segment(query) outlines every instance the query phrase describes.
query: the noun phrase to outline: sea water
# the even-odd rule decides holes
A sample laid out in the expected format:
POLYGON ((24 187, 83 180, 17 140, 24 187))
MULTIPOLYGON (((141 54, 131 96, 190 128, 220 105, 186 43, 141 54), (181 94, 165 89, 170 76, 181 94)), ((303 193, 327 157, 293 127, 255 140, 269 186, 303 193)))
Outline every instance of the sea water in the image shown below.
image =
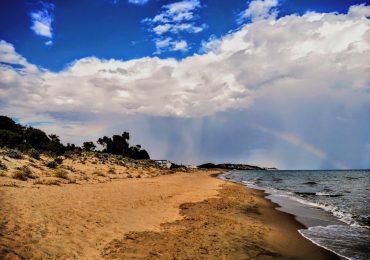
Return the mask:
POLYGON ((263 189, 269 194, 267 198, 280 205, 280 210, 296 215, 297 220, 303 223, 308 228, 299 230, 302 235, 316 244, 349 259, 370 259, 370 170, 310 171, 289 171, 270 170, 266 171, 234 171, 223 174, 221 178, 240 183, 252 188, 263 189))

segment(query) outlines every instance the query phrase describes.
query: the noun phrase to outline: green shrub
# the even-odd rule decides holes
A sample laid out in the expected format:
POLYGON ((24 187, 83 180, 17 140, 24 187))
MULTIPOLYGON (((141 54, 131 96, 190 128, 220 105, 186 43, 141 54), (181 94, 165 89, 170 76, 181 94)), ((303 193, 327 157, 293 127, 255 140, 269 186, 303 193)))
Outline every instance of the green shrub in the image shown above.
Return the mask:
POLYGON ((53 160, 58 164, 62 164, 63 163, 63 159, 60 157, 58 157, 53 160))
POLYGON ((8 169, 6 165, 0 160, 0 170, 7 170, 8 169))
POLYGON ((32 175, 32 171, 26 166, 21 166, 23 167, 18 167, 15 172, 14 172, 12 177, 15 179, 23 180, 27 180, 29 178, 35 178, 32 175))
POLYGON ((13 149, 11 150, 6 151, 6 156, 7 156, 14 159, 22 159, 23 157, 22 153, 19 150, 13 149))
POLYGON ((73 157, 74 153, 73 151, 67 151, 63 154, 66 158, 70 158, 71 159, 73 157))
POLYGON ((33 148, 31 148, 28 152, 29 156, 37 160, 41 159, 40 158, 40 152, 37 150, 33 148))
POLYGON ((46 165, 48 168, 52 168, 53 169, 57 168, 58 164, 55 160, 51 161, 50 161, 46 163, 46 165))

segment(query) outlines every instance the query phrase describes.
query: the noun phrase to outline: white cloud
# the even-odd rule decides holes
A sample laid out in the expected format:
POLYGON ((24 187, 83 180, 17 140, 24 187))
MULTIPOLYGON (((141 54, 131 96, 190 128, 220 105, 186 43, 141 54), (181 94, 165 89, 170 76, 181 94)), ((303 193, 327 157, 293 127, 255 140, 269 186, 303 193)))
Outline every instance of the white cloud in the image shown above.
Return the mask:
MULTIPOLYGON (((198 33, 203 31, 208 26, 205 24, 196 24, 196 22, 199 18, 197 14, 198 10, 202 7, 198 0, 186 0, 182 1, 169 4, 162 6, 162 11, 153 18, 146 18, 142 21, 149 26, 149 31, 154 32, 156 37, 164 35, 174 37, 178 34, 182 32, 191 33, 198 33)), ((154 38, 154 42, 157 44, 159 38, 154 38)), ((177 50, 182 50, 184 49, 171 48, 172 51, 177 50)), ((159 53, 158 48, 157 49, 157 53, 159 53)), ((182 40, 177 40, 180 42, 182 40)))
POLYGON ((145 18, 143 21, 149 24, 162 24, 160 23, 169 24, 167 23, 173 24, 197 19, 196 13, 201 7, 199 0, 185 0, 183 1, 177 2, 165 5, 162 6, 162 11, 153 18, 145 18))
POLYGON ((149 0, 128 0, 129 3, 138 5, 142 5, 146 4, 149 0))
POLYGON ((174 34, 176 34, 180 32, 197 33, 198 33, 204 30, 205 27, 206 29, 206 25, 204 24, 200 26, 196 26, 189 23, 182 23, 180 24, 161 24, 154 27, 153 30, 157 35, 161 35, 165 33, 170 32, 174 34))
POLYGON ((22 65, 26 64, 26 59, 22 57, 22 56, 15 52, 15 50, 12 44, 5 42, 7 41, 1 40, 0 41, 0 62, 2 62, 12 64, 20 64, 22 65))
POLYGON ((185 51, 187 50, 188 46, 186 41, 182 40, 182 41, 175 42, 174 46, 174 50, 178 50, 185 51))
POLYGON ((159 39, 155 42, 157 50, 158 50, 169 47, 171 44, 172 38, 168 37, 164 39, 159 39))
POLYGON ((155 26, 153 29, 154 32, 158 35, 160 35, 164 33, 169 31, 170 30, 172 26, 169 24, 162 24, 155 26))
POLYGON ((350 7, 349 12, 348 12, 350 16, 363 17, 370 17, 370 6, 366 6, 365 4, 361 4, 359 5, 354 5, 350 7))
MULTIPOLYGON (((31 20, 32 24, 30 28, 37 35, 47 38, 51 39, 53 36, 52 22, 54 21, 53 11, 55 6, 51 3, 40 2, 41 7, 39 10, 35 10, 30 13, 31 20)), ((49 46, 51 41, 47 41, 47 42, 49 46)))
POLYGON ((169 14, 176 15, 190 12, 194 12, 193 11, 201 6, 199 0, 183 0, 183 1, 172 3, 164 6, 165 9, 167 9, 169 14))
MULTIPOLYGON (((10 74, 4 73, 6 74, 2 74, 6 77, 3 79, 9 79, 9 76, 14 75, 20 69, 13 68, 12 65, 18 65, 23 72, 28 72, 32 73, 38 71, 38 69, 35 65, 28 63, 26 59, 17 53, 16 53, 13 45, 3 40, 0 40, 0 73, 2 73, 2 70, 6 70, 10 74)), ((0 90, 1 88, 1 79, 0 81, 0 90)))
POLYGON ((276 17, 277 15, 277 11, 273 9, 279 4, 278 0, 255 0, 251 1, 248 7, 241 15, 241 20, 246 19, 250 19, 254 21, 271 18, 272 19, 276 17))
MULTIPOLYGON (((370 20, 357 16, 331 13, 327 14, 308 13, 302 16, 292 15, 276 19, 264 20, 248 24, 239 30, 220 39, 213 39, 206 44, 208 53, 192 56, 179 61, 172 59, 144 58, 127 61, 115 60, 104 60, 92 57, 77 60, 60 72, 52 72, 39 69, 30 70, 16 69, 7 65, 1 65, 0 72, 1 110, 10 114, 47 113, 64 113, 74 111, 89 113, 130 115, 134 114, 189 117, 204 116, 231 109, 248 108, 260 100, 275 102, 279 100, 312 100, 316 103, 318 97, 326 102, 333 100, 351 109, 359 109, 370 102, 370 20)), ((11 44, 1 41, 0 56, 3 62, 15 64, 19 63, 26 67, 35 67, 16 52, 11 44)), ((159 50, 186 50, 189 43, 169 37, 155 41, 159 50)))
POLYGON ((160 39, 156 39, 155 43, 156 47, 156 53, 159 54, 162 52, 167 51, 187 51, 188 49, 188 45, 186 41, 182 40, 177 41, 172 39, 171 37, 166 37, 168 38, 160 39))

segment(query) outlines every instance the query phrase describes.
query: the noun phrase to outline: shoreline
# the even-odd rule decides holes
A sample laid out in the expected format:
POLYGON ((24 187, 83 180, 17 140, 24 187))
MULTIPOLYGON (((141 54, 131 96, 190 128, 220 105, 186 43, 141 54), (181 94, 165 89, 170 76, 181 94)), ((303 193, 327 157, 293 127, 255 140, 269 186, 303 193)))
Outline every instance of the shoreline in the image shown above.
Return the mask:
POLYGON ((320 245, 309 239, 299 232, 299 230, 304 229, 308 229, 309 227, 302 222, 298 220, 296 215, 293 213, 288 212, 281 210, 278 209, 283 207, 282 206, 268 198, 268 196, 272 195, 272 194, 261 188, 261 189, 250 187, 242 184, 238 182, 233 181, 226 178, 219 178, 219 176, 227 174, 230 171, 226 171, 213 175, 212 177, 218 178, 228 183, 231 183, 239 186, 245 189, 247 189, 257 192, 255 193, 260 193, 260 197, 261 196, 272 205, 271 206, 274 210, 283 214, 290 218, 289 222, 293 222, 296 227, 296 229, 297 233, 309 243, 310 243, 328 252, 329 254, 330 259, 347 259, 347 258, 325 247, 320 245))
MULTIPOLYGON (((298 225, 301 225, 301 228, 298 228, 297 231, 301 237, 305 238, 308 241, 316 246, 325 250, 335 255, 333 259, 348 259, 348 258, 344 256, 339 254, 336 252, 311 240, 299 231, 303 229, 307 229, 311 226, 305 224, 304 222, 299 220, 299 216, 285 210, 284 206, 283 206, 269 198, 268 197, 274 195, 262 188, 256 187, 256 188, 248 186, 238 182, 225 178, 221 177, 220 179, 226 182, 232 183, 244 187, 244 188, 253 190, 257 192, 262 192, 263 194, 262 196, 272 204, 274 205, 274 209, 287 215, 291 216, 292 220, 293 221, 298 223, 298 225)), ((227 174, 231 171, 225 171, 227 172, 222 172, 216 175, 213 176, 217 178, 222 175, 227 176, 227 174)))
POLYGON ((269 259, 273 258, 326 259, 339 259, 337 255, 314 244, 299 234, 297 230, 303 226, 295 220, 294 216, 277 210, 276 206, 266 198, 263 191, 254 190, 239 184, 229 182, 214 177, 219 171, 198 171, 190 173, 178 173, 143 179, 121 179, 106 183, 54 186, 40 186, 36 189, 22 188, 4 186, 0 187, 0 208, 4 214, 0 218, 0 258, 13 257, 13 259, 43 257, 50 258, 98 258, 171 259, 175 257, 181 259, 190 257, 236 259, 254 258, 269 259))

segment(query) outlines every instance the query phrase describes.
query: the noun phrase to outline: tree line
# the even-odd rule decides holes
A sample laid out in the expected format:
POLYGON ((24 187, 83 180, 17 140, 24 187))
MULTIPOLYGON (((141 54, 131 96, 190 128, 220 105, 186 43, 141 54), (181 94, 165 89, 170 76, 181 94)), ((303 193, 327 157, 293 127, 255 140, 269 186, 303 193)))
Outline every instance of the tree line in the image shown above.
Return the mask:
POLYGON ((100 151, 98 151, 95 143, 91 141, 83 143, 82 147, 77 146, 69 143, 66 145, 62 144, 58 136, 53 134, 48 135, 42 130, 29 126, 23 126, 17 123, 10 117, 0 115, 0 147, 16 148, 20 150, 24 150, 35 149, 42 152, 50 152, 57 155, 61 155, 68 151, 73 151, 80 150, 101 152, 124 156, 135 159, 150 159, 149 155, 145 149, 142 149, 140 145, 132 146, 129 145, 130 135, 127 131, 120 135, 114 135, 110 137, 105 136, 97 140, 97 144, 101 145, 104 148, 100 151))

